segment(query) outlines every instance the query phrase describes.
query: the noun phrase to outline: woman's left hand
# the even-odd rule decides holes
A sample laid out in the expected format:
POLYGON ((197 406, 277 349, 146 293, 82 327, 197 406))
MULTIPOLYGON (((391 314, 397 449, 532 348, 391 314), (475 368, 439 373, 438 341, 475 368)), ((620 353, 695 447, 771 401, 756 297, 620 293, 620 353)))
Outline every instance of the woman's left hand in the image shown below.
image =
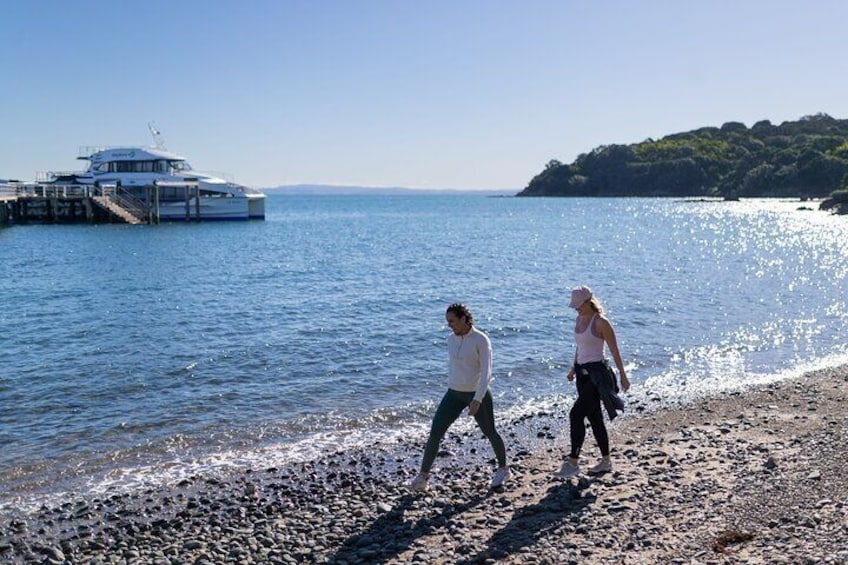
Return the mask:
POLYGON ((468 411, 468 412, 470 416, 474 416, 477 412, 481 406, 481 402, 473 399, 469 406, 468 411))
POLYGON ((622 372, 621 377, 621 388, 623 392, 627 392, 630 388, 630 384, 629 380, 626 375, 622 372))

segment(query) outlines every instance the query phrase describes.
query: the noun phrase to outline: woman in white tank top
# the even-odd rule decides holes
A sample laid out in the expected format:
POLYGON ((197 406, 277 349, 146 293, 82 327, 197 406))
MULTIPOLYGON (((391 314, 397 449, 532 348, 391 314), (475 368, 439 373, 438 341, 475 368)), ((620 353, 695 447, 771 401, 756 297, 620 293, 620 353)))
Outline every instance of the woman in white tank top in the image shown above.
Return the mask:
POLYGON ((570 412, 571 451, 556 476, 566 478, 580 474, 579 457, 585 437, 585 420, 588 419, 601 453, 601 460, 588 470, 592 475, 612 471, 608 435, 603 417, 602 402, 606 405, 611 418, 615 417, 615 411, 611 404, 620 409, 623 405, 617 395, 618 387, 604 354, 605 345, 609 350, 620 375, 622 391, 626 392, 630 385, 621 358, 614 331, 599 302, 588 287, 583 286, 572 289, 570 306, 578 312, 574 333, 576 348, 574 362, 567 376, 569 381, 577 380, 578 397, 570 412))

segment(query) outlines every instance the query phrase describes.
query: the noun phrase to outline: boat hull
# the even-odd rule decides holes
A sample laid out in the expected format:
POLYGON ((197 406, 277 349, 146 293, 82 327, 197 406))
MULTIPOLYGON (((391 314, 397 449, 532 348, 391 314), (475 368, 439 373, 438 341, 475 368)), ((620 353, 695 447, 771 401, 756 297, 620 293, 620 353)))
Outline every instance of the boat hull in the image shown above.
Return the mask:
POLYGON ((263 220, 265 219, 265 195, 250 195, 247 197, 248 205, 248 219, 263 220))
MULTIPOLYGON (((201 198, 199 208, 194 198, 187 201, 180 201, 160 202, 159 209, 159 218, 160 222, 199 221, 244 221, 250 219, 248 198, 201 198)), ((260 218, 264 218, 264 213, 260 218)))

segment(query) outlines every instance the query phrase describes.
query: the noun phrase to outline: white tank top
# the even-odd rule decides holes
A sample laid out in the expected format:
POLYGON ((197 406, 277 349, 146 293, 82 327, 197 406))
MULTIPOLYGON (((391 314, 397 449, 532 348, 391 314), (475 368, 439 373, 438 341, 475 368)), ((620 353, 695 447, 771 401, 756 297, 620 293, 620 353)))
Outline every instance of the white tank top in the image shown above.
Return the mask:
POLYGON ((592 318, 583 332, 578 333, 575 325, 575 342, 577 346, 577 363, 582 364, 604 360, 604 340, 595 336, 592 332, 597 312, 592 318))

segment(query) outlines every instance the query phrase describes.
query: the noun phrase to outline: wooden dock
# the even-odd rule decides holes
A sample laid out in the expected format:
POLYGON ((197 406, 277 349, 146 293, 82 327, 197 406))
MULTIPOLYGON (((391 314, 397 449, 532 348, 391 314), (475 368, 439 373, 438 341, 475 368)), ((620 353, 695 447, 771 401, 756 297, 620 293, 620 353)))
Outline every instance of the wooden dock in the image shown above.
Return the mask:
MULTIPOLYGON (((159 185, 142 188, 146 198, 139 199, 117 185, 61 185, 55 184, 10 182, 0 185, 0 225, 35 223, 94 223, 159 224, 159 185)), ((190 193, 197 196, 198 184, 195 180, 179 184, 185 188, 186 198, 186 220, 200 221, 199 203, 196 212, 196 217, 192 218, 188 203, 190 193)), ((172 187, 176 183, 161 183, 172 187)))
POLYGON ((0 184, 0 226, 8 225, 12 223, 13 213, 18 197, 16 191, 7 185, 5 184, 0 184))

